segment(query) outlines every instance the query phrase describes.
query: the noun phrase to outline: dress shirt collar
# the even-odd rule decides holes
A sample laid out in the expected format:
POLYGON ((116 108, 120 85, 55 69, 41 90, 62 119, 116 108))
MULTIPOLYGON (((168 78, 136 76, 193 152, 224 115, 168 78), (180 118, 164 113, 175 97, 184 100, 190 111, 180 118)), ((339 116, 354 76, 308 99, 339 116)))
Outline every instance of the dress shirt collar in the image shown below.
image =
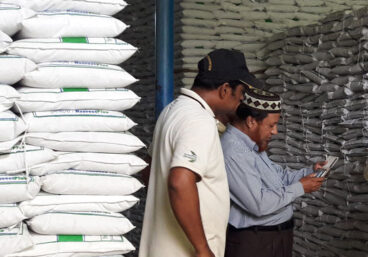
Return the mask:
POLYGON ((246 134, 230 124, 229 124, 227 128, 228 132, 237 136, 237 138, 238 138, 245 143, 246 146, 250 149, 258 152, 259 148, 257 144, 246 134))
POLYGON ((213 111, 204 99, 200 97, 197 93, 191 90, 185 88, 181 88, 180 91, 181 94, 184 95, 188 96, 194 100, 198 101, 204 108, 204 109, 210 113, 212 117, 215 117, 215 113, 214 115, 213 111))

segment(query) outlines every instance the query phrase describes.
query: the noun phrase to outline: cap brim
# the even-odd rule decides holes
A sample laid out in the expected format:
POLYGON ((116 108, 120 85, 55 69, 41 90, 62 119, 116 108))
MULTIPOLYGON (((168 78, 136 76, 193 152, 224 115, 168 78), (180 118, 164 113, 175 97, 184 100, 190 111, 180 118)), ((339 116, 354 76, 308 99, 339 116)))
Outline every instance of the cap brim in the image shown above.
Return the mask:
POLYGON ((261 81, 259 80, 251 74, 245 71, 239 72, 236 74, 231 74, 233 75, 227 74, 219 74, 211 72, 205 71, 199 71, 196 77, 200 78, 217 79, 217 80, 226 82, 231 81, 239 81, 245 85, 249 86, 250 87, 254 87, 259 89, 263 89, 265 88, 265 84, 261 81))
POLYGON ((252 76, 249 76, 249 75, 237 80, 248 86, 253 87, 260 89, 264 89, 265 85, 263 82, 252 76))

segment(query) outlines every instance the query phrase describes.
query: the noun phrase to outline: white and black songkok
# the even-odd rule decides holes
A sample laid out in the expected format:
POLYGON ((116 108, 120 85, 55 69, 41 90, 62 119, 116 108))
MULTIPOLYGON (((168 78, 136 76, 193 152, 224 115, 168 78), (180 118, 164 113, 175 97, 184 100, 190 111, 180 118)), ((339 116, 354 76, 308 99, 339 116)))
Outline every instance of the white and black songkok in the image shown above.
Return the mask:
POLYGON ((249 107, 257 110, 272 113, 277 113, 281 112, 281 102, 280 97, 276 94, 256 88, 249 85, 248 84, 245 91, 243 103, 249 107))

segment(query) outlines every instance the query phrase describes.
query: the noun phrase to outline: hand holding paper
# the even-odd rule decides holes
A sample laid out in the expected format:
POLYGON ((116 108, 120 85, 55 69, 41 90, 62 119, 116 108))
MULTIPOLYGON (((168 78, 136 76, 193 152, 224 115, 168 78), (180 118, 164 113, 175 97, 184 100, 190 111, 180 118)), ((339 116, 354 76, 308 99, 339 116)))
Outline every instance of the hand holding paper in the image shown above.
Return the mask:
POLYGON ((323 166, 321 171, 319 171, 316 175, 316 177, 326 177, 329 173, 332 167, 335 165, 339 158, 334 156, 328 156, 326 160, 327 163, 323 166))

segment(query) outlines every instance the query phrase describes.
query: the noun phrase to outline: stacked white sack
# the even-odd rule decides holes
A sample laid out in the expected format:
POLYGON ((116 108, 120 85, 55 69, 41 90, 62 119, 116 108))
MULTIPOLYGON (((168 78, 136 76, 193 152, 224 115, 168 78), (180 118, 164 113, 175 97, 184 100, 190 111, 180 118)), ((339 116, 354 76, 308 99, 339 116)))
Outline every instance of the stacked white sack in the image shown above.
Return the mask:
POLYGON ((29 9, 21 7, 21 6, 16 4, 12 4, 7 1, 0 1, 0 30, 9 36, 12 36, 18 32, 21 28, 21 24, 23 20, 31 17, 35 15, 35 13, 29 9))
POLYGON ((79 88, 57 88, 53 89, 33 88, 28 88, 24 87, 22 88, 18 88, 18 98, 17 103, 21 110, 25 112, 32 112, 56 110, 75 109, 89 109, 96 108, 101 110, 124 111, 134 106, 140 99, 133 91, 127 89, 117 88, 104 88, 95 89, 79 88))
POLYGON ((25 249, 28 249, 33 246, 33 242, 26 225, 22 223, 19 223, 18 225, 7 228, 4 228, 0 229, 0 246, 1 244, 0 252, 0 256, 8 256, 13 253, 18 252, 25 249))
POLYGON ((22 222, 26 217, 19 207, 17 203, 21 201, 33 199, 40 190, 41 186, 40 178, 36 176, 28 176, 23 174, 15 175, 5 175, 1 174, 0 177, 0 256, 6 256, 13 253, 18 252, 31 247, 33 243, 26 226, 22 222))
MULTIPOLYGON (((22 222, 26 217, 19 207, 19 202, 32 199, 39 193, 41 186, 41 182, 39 176, 29 176, 27 172, 29 167, 53 160, 56 157, 52 150, 47 149, 43 147, 37 147, 24 144, 23 132, 27 129, 24 121, 10 110, 14 104, 20 97, 19 93, 11 86, 21 80, 27 72, 35 69, 36 65, 31 61, 24 57, 12 55, 0 55, 0 155, 0 250, 0 256, 3 256, 26 249, 33 245, 32 241, 26 226, 22 222)), ((9 45, 13 40, 8 36, 14 34, 20 29, 22 21, 26 18, 33 16, 34 12, 16 5, 0 3, 0 53, 7 51, 9 45)))
MULTIPOLYGON (((21 80, 26 72, 33 70, 36 66, 33 62, 23 57, 11 55, 0 55, 0 162, 0 256, 4 256, 15 252, 20 251, 33 245, 26 226, 22 221, 26 218, 17 204, 22 201, 33 199, 40 190, 41 186, 40 178, 36 176, 28 176, 25 172, 27 166, 32 166, 43 162, 52 160, 55 156, 52 152, 40 147, 26 146, 22 143, 17 145, 22 139, 22 135, 26 128, 24 121, 10 110, 20 95, 11 85, 21 80), (26 152, 31 155, 29 159, 24 158, 26 152), (41 157, 46 151, 46 155, 41 157)), ((10 36, 16 33, 20 28, 23 19, 33 16, 35 12, 22 8, 17 5, 0 3, 0 53, 4 53, 12 41, 10 36)))
POLYGON ((25 251, 9 255, 6 257, 27 257, 50 256, 56 257, 75 256, 81 256, 85 257, 96 256, 108 256, 114 254, 118 254, 127 253, 134 250, 134 246, 126 239, 122 236, 94 236, 72 235, 41 235, 32 233, 31 236, 35 244, 35 246, 25 251))
POLYGON ((34 16, 22 22, 22 27, 19 34, 19 38, 44 38, 67 37, 78 37, 82 36, 89 37, 115 37, 122 33, 128 26, 121 21, 111 16, 91 13, 72 11, 42 11, 44 12, 39 12, 34 16))
POLYGON ((25 114, 25 120, 28 126, 29 138, 27 134, 26 142, 31 141, 37 145, 42 146, 47 145, 56 150, 67 151, 65 152, 59 152, 57 157, 54 161, 30 168, 31 174, 43 175, 70 168, 86 170, 99 170, 129 175, 135 174, 144 168, 147 164, 142 160, 129 152, 142 148, 145 145, 137 138, 129 133, 120 133, 130 129, 135 123, 123 114, 115 111, 89 110, 58 110, 60 111, 34 112, 25 114), (125 140, 120 142, 117 140, 125 140))
POLYGON ((13 40, 6 34, 0 30, 0 53, 2 53, 6 51, 8 46, 9 46, 12 41, 13 43, 13 40))
POLYGON ((24 56, 32 60, 37 63, 57 61, 72 61, 101 63, 112 64, 119 64, 123 62, 133 55, 137 50, 135 47, 121 40, 113 38, 98 38, 76 37, 61 37, 63 38, 28 39, 24 39, 13 42, 8 48, 8 53, 24 56))
POLYGON ((121 67, 114 65, 93 63, 89 62, 81 62, 77 61, 73 62, 61 61, 56 61, 54 62, 46 62, 37 65, 34 70, 26 73, 20 83, 25 86, 29 87, 44 88, 87 88, 91 89, 100 88, 120 88, 128 86, 136 82, 137 80, 123 69, 121 67))
POLYGON ((366 256, 365 244, 368 231, 366 225, 368 209, 366 208, 367 190, 366 178, 367 170, 367 115, 366 111, 368 104, 367 100, 368 84, 366 80, 367 65, 364 60, 367 55, 367 8, 351 12, 340 12, 332 14, 321 21, 321 25, 294 28, 281 35, 275 36, 270 45, 274 50, 267 62, 271 67, 265 72, 268 76, 267 82, 271 91, 280 93, 283 100, 283 111, 280 123, 280 132, 270 143, 270 158, 283 165, 295 168, 306 166, 326 155, 338 156, 340 159, 334 167, 322 189, 297 200, 294 206, 296 210, 294 216, 296 223, 294 242, 294 256, 366 256))
POLYGON ((1 0, 0 2, 3 2, 15 4, 31 9, 38 12, 48 10, 48 11, 69 10, 77 10, 79 11, 105 15, 115 15, 126 7, 127 3, 123 0, 31 0, 33 1, 25 0, 1 0))
MULTIPOLYGON (((0 154, 0 250, 0 257, 5 255, 20 251, 31 246, 32 242, 31 238, 28 233, 27 226, 21 222, 27 218, 17 204, 23 201, 34 199, 40 190, 42 182, 39 176, 29 176, 27 172, 34 166, 53 160, 55 156, 54 152, 48 148, 26 145, 23 142, 14 146, 12 146, 22 139, 17 137, 9 141, 0 142, 1 151, 0 154)), ((13 118, 16 116, 8 111, 0 113, 1 119, 1 123, 6 123, 1 125, 2 137, 8 139, 12 138, 23 131, 25 127, 23 121, 18 118, 13 118)))
MULTIPOLYGON (((132 194, 144 186, 135 178, 130 176, 144 168, 148 164, 131 153, 145 146, 138 138, 127 131, 136 124, 121 112, 134 106, 140 99, 133 91, 123 88, 138 81, 117 65, 126 60, 137 50, 134 46, 115 38, 129 26, 111 16, 125 7, 126 3, 120 0, 104 1, 23 1, 9 1, 36 10, 36 15, 22 22, 22 28, 18 34, 18 40, 7 46, 7 52, 29 58, 38 64, 17 79, 23 87, 18 89, 17 105, 25 118, 27 126, 26 141, 35 143, 41 150, 47 145, 56 150, 57 158, 38 165, 27 165, 31 174, 45 175, 40 178, 44 190, 53 194, 40 194, 34 198, 23 199, 21 210, 28 224, 33 231, 32 236, 35 246, 13 256, 37 256, 41 255, 60 256, 94 256, 123 254, 135 249, 122 235, 134 228, 130 221, 119 213, 128 209, 139 201, 132 194), (42 245, 52 239, 54 243, 45 248, 42 245)), ((30 150, 25 156, 26 160, 34 160, 31 150, 37 151, 29 146, 30 150)))
MULTIPOLYGON (((36 65, 28 59, 24 57, 12 55, 0 55, 0 129, 1 133, 0 140, 0 152, 9 150, 21 140, 21 134, 26 130, 26 126, 23 120, 12 112, 10 109, 14 106, 14 104, 20 97, 20 95, 15 88, 11 86, 21 80, 27 72, 35 69, 36 65)), ((9 167, 3 166, 6 170, 9 167)))

